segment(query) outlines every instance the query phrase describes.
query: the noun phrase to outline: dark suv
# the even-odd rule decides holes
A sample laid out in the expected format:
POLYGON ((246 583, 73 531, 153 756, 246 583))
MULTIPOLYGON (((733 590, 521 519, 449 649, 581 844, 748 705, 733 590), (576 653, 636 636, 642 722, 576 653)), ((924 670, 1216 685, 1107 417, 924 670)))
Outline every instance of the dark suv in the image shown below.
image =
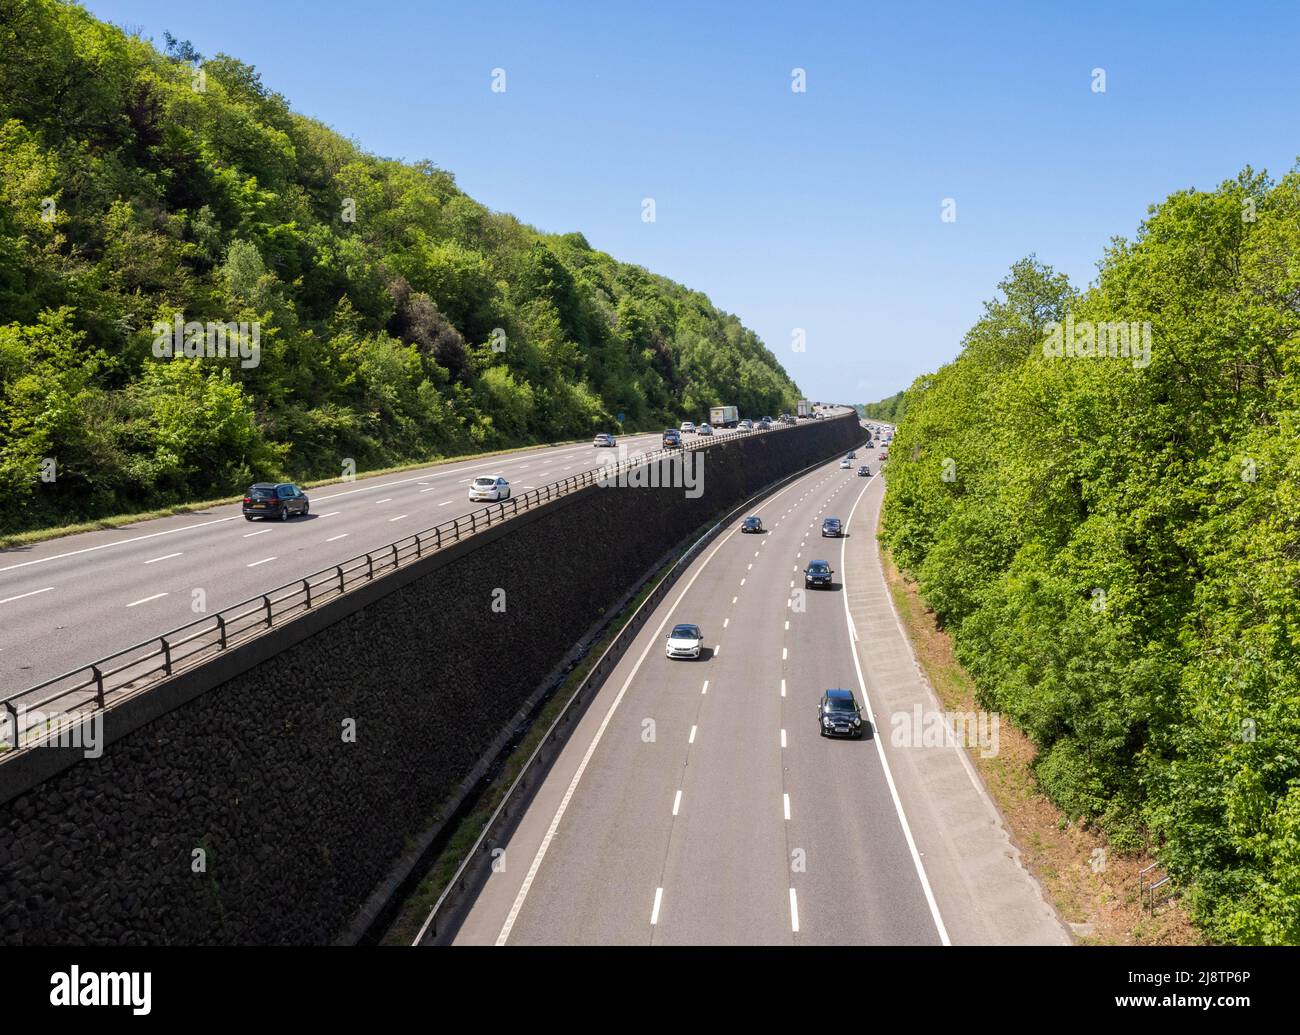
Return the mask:
POLYGON ((828 689, 824 694, 818 706, 818 721, 819 731, 822 736, 847 736, 855 738, 861 737, 865 725, 857 702, 851 691, 846 689, 828 689))
POLYGON ((307 515, 309 511, 309 501, 307 495, 291 483, 257 483, 250 487, 243 500, 242 508, 243 516, 250 521, 257 517, 274 518, 286 520, 295 514, 307 515))

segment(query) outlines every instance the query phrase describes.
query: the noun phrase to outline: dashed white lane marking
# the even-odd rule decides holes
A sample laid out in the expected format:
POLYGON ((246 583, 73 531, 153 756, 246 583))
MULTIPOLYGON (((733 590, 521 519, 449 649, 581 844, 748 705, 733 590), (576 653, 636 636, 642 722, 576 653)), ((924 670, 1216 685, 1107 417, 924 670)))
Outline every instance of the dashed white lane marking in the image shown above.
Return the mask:
POLYGON ((729 617, 724 619, 724 623, 723 625, 724 629, 728 627, 729 623, 729 617))
POLYGON ((347 537, 349 533, 342 533, 342 534, 331 537, 324 541, 328 542, 332 542, 347 537))
POLYGON ((753 565, 751 561, 746 569, 748 570, 752 570, 753 565))
POLYGON ((681 802, 682 792, 679 788, 676 792, 671 814, 676 817, 679 813, 680 804, 681 802))
POLYGON ((331 512, 319 515, 319 517, 323 518, 325 517, 336 516, 342 512, 331 512))
POLYGON ((448 501, 444 501, 438 504, 439 507, 445 506, 449 505, 455 501, 449 499, 448 501))
POLYGON ((243 535, 242 537, 245 538, 253 537, 259 535, 268 533, 268 532, 272 531, 270 528, 252 532, 243 535))
POLYGON ((716 657, 720 652, 720 643, 713 648, 713 656, 716 657))
POLYGON ((781 748, 784 749, 787 747, 787 734, 784 728, 780 732, 780 738, 781 748))
POLYGON ((375 501, 376 505, 392 501, 391 497, 375 501))
POLYGON ((697 726, 692 725, 688 738, 688 744, 693 744, 694 742, 697 730, 697 726))
POLYGON ((421 494, 429 492, 436 491, 441 487, 436 486, 426 489, 418 490, 421 494))
POLYGON ((788 619, 785 622, 785 629, 788 631, 790 627, 790 623, 788 619))
POLYGON ((408 514, 402 514, 397 516, 388 519, 390 523, 408 517, 408 514))
POLYGON ((783 807, 784 817, 787 821, 791 819, 790 802, 790 798, 788 792, 783 795, 783 807))
POLYGON ((652 926, 657 924, 662 899, 663 887, 656 888, 650 922, 652 926))
POLYGON ((789 888, 792 933, 798 933, 800 929, 796 892, 795 888, 789 888))
POLYGON ((162 592, 125 605, 129 608, 155 600, 168 595, 168 593, 162 592))
POLYGON ((277 557, 273 556, 245 565, 249 568, 257 566, 277 559, 277 557))
POLYGON ((710 681, 705 680, 703 684, 702 691, 701 690, 702 695, 708 694, 707 693, 708 686, 710 681))
POLYGON ((738 599, 738 596, 733 596, 732 605, 736 604, 738 599))
POLYGON ((745 578, 742 578, 740 585, 742 586, 745 584, 746 580, 745 578))
POLYGON ((788 648, 783 647, 782 652, 782 659, 783 661, 788 659, 788 648))
POLYGON ((51 591, 55 587, 47 587, 42 589, 14 596, 0 600, 0 604, 2 604, 51 591))
POLYGON ((184 552, 177 552, 151 559, 144 562, 147 565, 155 563, 176 557, 182 556, 184 552))
POLYGON ((786 695, 786 680, 782 678, 780 688, 780 696, 784 698, 786 695))

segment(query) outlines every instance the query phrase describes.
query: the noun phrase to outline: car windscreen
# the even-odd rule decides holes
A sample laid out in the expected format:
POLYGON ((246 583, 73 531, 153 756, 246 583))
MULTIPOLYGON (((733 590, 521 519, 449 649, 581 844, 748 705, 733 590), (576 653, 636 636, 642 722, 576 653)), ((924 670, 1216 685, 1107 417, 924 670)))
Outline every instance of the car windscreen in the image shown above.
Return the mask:
POLYGON ((828 697, 827 702, 830 711, 837 711, 852 712, 856 710, 853 702, 850 698, 828 697))
POLYGON ((474 482, 475 486, 482 487, 493 487, 496 483, 496 479, 492 477, 477 477, 474 482))
POLYGON ((674 626, 671 634, 671 638, 676 639, 698 639, 700 634, 697 626, 684 624, 674 626))
POLYGON ((276 490, 272 487, 255 487, 249 490, 250 498, 259 500, 272 499, 276 497, 276 490))
POLYGON ((808 571, 813 574, 825 574, 829 573, 829 564, 826 562, 812 562, 809 566, 808 571))

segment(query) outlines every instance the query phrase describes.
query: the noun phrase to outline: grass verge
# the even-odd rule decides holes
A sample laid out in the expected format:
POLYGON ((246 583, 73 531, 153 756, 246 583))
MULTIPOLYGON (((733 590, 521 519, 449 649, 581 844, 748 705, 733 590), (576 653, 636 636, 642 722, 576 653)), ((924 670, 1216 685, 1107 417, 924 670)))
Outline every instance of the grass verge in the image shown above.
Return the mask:
MULTIPOLYGON (((1143 909, 1138 896, 1138 872, 1155 861, 1142 853, 1125 855, 1112 849, 1100 829, 1071 821, 1040 791, 1032 768, 1037 752, 1027 735, 1006 721, 999 731, 999 755, 985 759, 977 749, 967 752, 1003 817, 1025 865, 1082 944, 1117 945, 1166 945, 1205 944, 1205 940, 1176 899, 1158 906, 1153 913, 1143 909)), ((955 657, 950 636, 939 627, 912 579, 898 569, 887 549, 882 546, 882 562, 889 591, 917 658, 945 710, 977 711, 974 681, 955 657)))

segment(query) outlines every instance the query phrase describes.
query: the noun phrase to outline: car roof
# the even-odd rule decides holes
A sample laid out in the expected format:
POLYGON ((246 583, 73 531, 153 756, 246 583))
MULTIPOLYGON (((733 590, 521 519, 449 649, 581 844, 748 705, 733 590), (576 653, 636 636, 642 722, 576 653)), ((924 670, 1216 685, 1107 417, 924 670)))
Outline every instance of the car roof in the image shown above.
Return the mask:
POLYGON ((819 559, 814 559, 809 562, 810 566, 820 564, 830 565, 828 561, 819 559))
POLYGON ((832 698, 853 700, 853 695, 850 690, 839 688, 826 689, 826 696, 832 698))
POLYGON ((823 524, 833 522, 840 523, 840 518, 829 516, 824 519, 823 524))

